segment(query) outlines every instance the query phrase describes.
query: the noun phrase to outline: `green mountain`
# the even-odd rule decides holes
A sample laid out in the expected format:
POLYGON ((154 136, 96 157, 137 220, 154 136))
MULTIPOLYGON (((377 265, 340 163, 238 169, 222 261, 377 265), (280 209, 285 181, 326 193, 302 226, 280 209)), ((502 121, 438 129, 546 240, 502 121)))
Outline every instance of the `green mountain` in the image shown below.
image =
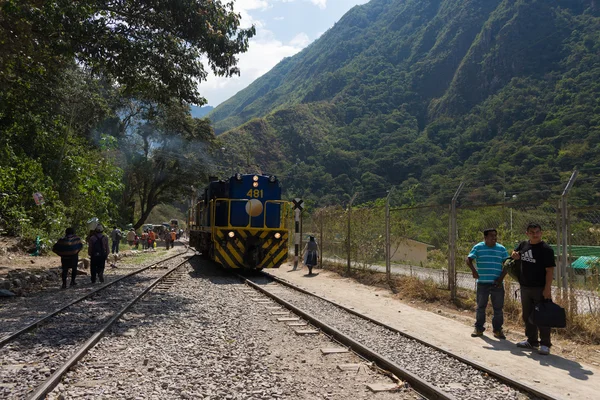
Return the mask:
MULTIPOLYGON (((521 200, 544 199, 561 189, 570 170, 581 168, 583 177, 589 177, 600 162, 600 4, 594 0, 375 0, 350 10, 338 23, 302 52, 279 63, 275 68, 208 114, 218 132, 231 148, 237 149, 238 165, 257 165, 284 175, 289 190, 321 204, 336 203, 360 190, 363 201, 383 195, 392 184, 402 189, 403 202, 447 201, 461 179, 479 188, 467 196, 474 203, 502 201, 504 192, 519 193, 521 200)), ((599 201, 600 183, 589 179, 576 188, 587 202, 599 201)))

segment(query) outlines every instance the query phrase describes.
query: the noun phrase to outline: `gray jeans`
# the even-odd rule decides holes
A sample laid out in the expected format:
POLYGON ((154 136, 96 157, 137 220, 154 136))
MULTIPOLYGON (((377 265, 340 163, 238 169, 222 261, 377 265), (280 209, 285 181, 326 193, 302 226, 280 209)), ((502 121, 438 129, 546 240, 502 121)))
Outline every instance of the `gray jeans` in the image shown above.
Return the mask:
POLYGON ((504 319, 503 315, 504 297, 505 293, 503 285, 496 286, 492 283, 481 283, 477 282, 477 302, 476 321, 475 326, 477 330, 484 331, 484 326, 486 318, 486 309, 490 296, 492 301, 493 313, 492 325, 494 331, 498 331, 502 329, 504 319))
POLYGON ((542 345, 551 347, 551 328, 547 327, 539 327, 536 325, 529 322, 529 317, 533 311, 535 304, 543 301, 543 287, 529 287, 521 286, 521 298, 523 314, 522 317, 525 324, 525 332, 528 341, 532 346, 542 345), (542 340, 538 340, 538 330, 539 332, 539 338, 542 340))

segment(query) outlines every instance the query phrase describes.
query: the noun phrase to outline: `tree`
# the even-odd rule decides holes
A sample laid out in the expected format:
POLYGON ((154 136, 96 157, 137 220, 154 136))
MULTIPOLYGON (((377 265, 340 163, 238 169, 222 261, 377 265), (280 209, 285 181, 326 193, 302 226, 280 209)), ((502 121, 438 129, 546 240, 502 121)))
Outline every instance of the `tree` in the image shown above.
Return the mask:
POLYGON ((84 1, 54 0, 41 2, 36 0, 2 0, 0 6, 0 83, 18 85, 22 82, 41 77, 49 80, 51 72, 67 61, 77 60, 79 64, 93 72, 113 79, 131 94, 161 101, 169 101, 174 98, 197 104, 206 103, 197 91, 197 82, 206 79, 207 72, 201 60, 203 55, 209 67, 219 76, 239 74, 236 55, 247 50, 249 40, 255 33, 255 28, 240 29, 240 15, 233 12, 233 3, 224 4, 218 0, 88 0, 84 1))
POLYGON ((214 148, 214 135, 208 120, 192 118, 186 106, 175 103, 167 106, 135 102, 139 111, 118 143, 124 166, 124 178, 125 188, 121 201, 121 222, 133 222, 136 229, 143 225, 153 208, 162 202, 170 202, 188 194, 191 184, 196 186, 207 178, 209 154, 214 148), (133 202, 140 204, 140 215, 134 222, 128 212, 133 202))

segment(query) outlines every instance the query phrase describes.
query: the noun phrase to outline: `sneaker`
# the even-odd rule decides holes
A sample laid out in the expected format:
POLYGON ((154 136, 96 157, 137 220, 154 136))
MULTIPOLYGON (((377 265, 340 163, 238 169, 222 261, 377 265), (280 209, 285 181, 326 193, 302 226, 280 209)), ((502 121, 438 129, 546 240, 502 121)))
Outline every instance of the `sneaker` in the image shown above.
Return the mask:
POLYGON ((66 283, 63 283, 61 287, 61 289, 66 289, 67 287, 66 283))
POLYGON ((75 282, 71 282, 70 285, 70 287, 76 286, 78 284, 75 282))
POLYGON ((498 339, 506 339, 506 337, 503 331, 504 330, 497 330, 493 332, 493 336, 498 339))
POLYGON ((542 355, 549 355, 550 353, 550 348, 548 346, 542 345, 541 345, 538 351, 539 354, 542 355))
POLYGON ((483 336, 483 332, 485 331, 481 330, 478 330, 476 327, 471 335, 471 337, 479 337, 483 336))
POLYGON ((522 348, 529 349, 533 349, 538 347, 538 345, 533 345, 527 340, 520 342, 517 343, 517 347, 522 348))
POLYGON ((99 279, 100 283, 104 283, 104 279, 103 276, 100 276, 99 279))

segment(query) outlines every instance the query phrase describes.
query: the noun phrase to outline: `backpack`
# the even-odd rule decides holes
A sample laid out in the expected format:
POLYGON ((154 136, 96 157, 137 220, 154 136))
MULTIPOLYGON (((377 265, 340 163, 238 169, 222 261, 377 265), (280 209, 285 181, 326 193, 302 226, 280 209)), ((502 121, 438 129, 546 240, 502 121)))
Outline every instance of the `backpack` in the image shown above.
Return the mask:
POLYGON ((521 273, 521 260, 515 260, 509 257, 504 260, 502 264, 503 266, 503 270, 507 270, 508 274, 517 282, 520 282, 521 273))
POLYGON ((98 235, 95 236, 97 240, 93 243, 92 252, 92 256, 95 257, 99 257, 106 258, 106 255, 103 240, 104 236, 97 236, 98 235))

